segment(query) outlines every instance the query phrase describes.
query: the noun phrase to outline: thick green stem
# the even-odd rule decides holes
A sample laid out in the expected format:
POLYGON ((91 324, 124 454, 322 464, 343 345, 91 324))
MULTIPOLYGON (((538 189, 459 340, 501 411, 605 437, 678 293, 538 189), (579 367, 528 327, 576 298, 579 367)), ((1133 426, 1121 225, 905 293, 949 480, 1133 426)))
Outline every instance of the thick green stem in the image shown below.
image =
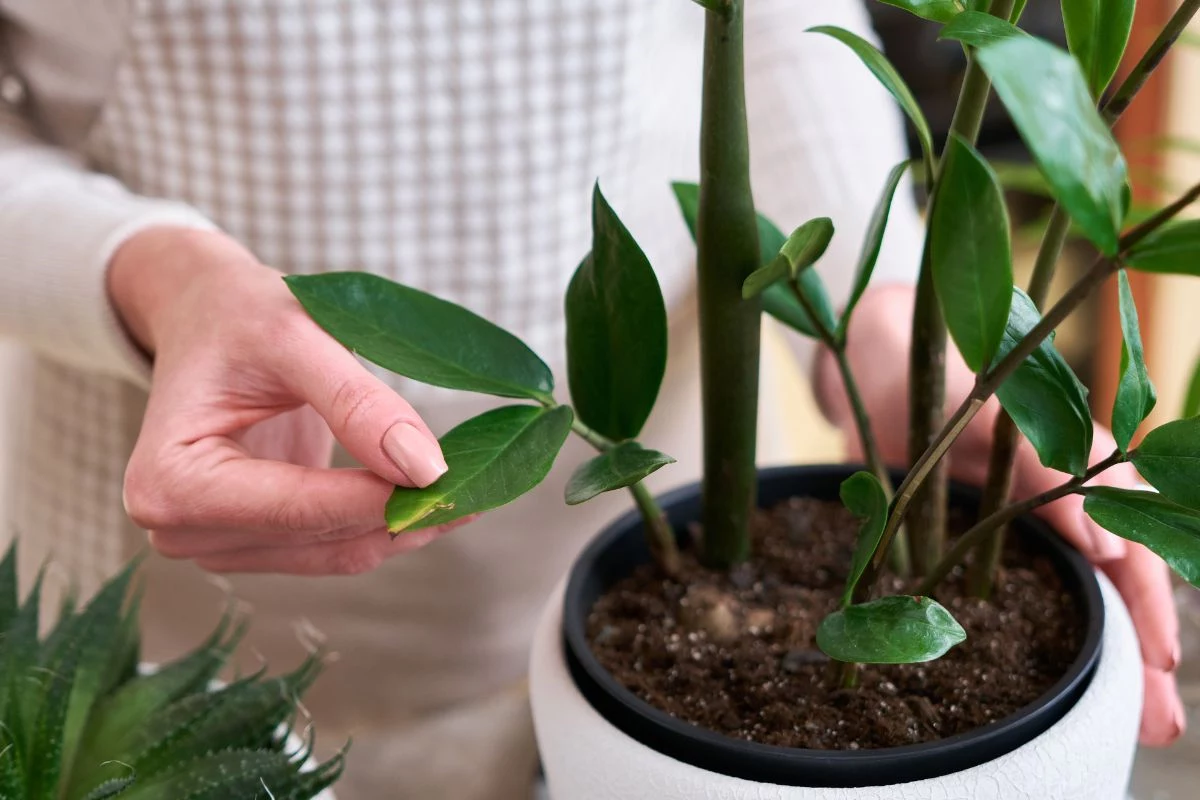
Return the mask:
POLYGON ((929 595, 950 572, 971 550, 993 534, 995 530, 1022 515, 1067 495, 1081 491, 1086 483, 1107 469, 1126 460, 1127 456, 1117 450, 1107 458, 1088 469, 1083 476, 1077 476, 1054 488, 1032 498, 1006 506, 983 519, 961 536, 945 556, 914 590, 916 595, 929 595))
MULTIPOLYGON (((654 561, 663 573, 673 577, 679 573, 680 565, 678 547, 674 532, 666 516, 643 483, 639 482, 628 487, 643 518, 647 544, 654 561)), ((606 452, 615 447, 616 443, 587 426, 576 417, 572 424, 572 431, 600 452, 606 452)))
POLYGON ((703 520, 705 561, 721 569, 745 559, 749 553, 748 523, 756 503, 756 452, 761 301, 742 299, 741 288, 746 277, 759 266, 759 241, 749 175, 749 144, 745 104, 743 57, 743 1, 730 0, 721 11, 706 11, 700 154, 701 179, 697 223, 697 238, 704 443, 703 520))
MULTIPOLYGON (((929 238, 927 234, 918 283, 913 322, 909 393, 909 457, 912 464, 929 449, 945 418, 945 373, 947 333, 938 303, 933 280, 929 238)), ((921 490, 912 500, 907 519, 907 527, 914 567, 922 574, 939 560, 945 545, 948 475, 940 461, 931 467, 921 490)), ((972 143, 977 139, 990 91, 990 80, 971 52, 949 131, 972 143)), ((987 11, 1006 20, 1012 15, 1015 0, 992 0, 987 11)), ((939 163, 930 192, 930 204, 935 203, 941 168, 939 163)))
MULTIPOLYGON (((1002 409, 994 425, 992 449, 989 460, 989 470, 981 501, 979 519, 986 518, 1003 507, 1009 499, 1014 461, 1017 449, 1019 433, 1011 418, 1002 409)), ((1049 222, 1038 252, 1028 289, 1029 296, 1039 310, 1044 306, 1071 223, 1070 217, 1062 207, 1056 204, 1051 214, 1049 222)), ((998 569, 1003 549, 1006 526, 1000 526, 977 549, 967 572, 967 588, 975 596, 986 598, 990 595, 998 569)))

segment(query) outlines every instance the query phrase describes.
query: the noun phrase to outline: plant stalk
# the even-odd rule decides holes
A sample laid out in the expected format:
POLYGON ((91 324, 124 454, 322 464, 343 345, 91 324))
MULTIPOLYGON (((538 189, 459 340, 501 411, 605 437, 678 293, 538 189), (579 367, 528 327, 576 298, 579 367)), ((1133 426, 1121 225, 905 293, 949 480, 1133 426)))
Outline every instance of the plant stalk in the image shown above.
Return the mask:
MULTIPOLYGON (((1200 8, 1200 0, 1185 0, 1107 102, 1102 104, 1101 114, 1110 126, 1118 120, 1200 8)), ((985 518, 999 509, 1007 502, 1012 480, 1012 465, 1019 433, 1009 416, 1002 411, 995 424, 988 476, 981 504, 980 519, 985 518)), ((1041 309, 1046 300, 1058 260, 1069 231, 1070 218, 1060 205, 1055 204, 1038 253, 1028 293, 1037 308, 1041 309)), ((986 598, 990 593, 997 572, 1006 528, 1002 525, 976 551, 967 571, 968 590, 977 596, 986 598)))
POLYGON ((723 10, 706 10, 700 151, 700 190, 697 220, 697 259, 700 324, 704 449, 703 510, 703 558, 711 567, 726 568, 745 559, 749 553, 748 523, 756 503, 757 483, 755 456, 757 427, 761 301, 742 299, 742 282, 759 264, 760 247, 749 175, 749 143, 745 103, 743 49, 743 0, 729 0, 723 10))
MULTIPOLYGON (((945 418, 945 375, 947 332, 938 302, 933 279, 929 237, 927 233, 918 282, 913 322, 909 393, 909 459, 914 464, 930 447, 945 418)), ((914 565, 918 573, 924 573, 938 561, 945 546, 948 476, 944 466, 938 461, 928 472, 922 489, 913 500, 907 518, 907 528, 914 565)), ((968 53, 968 63, 950 128, 951 135, 957 135, 972 143, 977 139, 990 91, 990 81, 972 53, 968 53)), ((986 10, 1003 19, 1010 19, 1015 4, 1014 0, 993 0, 986 10)), ((935 171, 934 185, 930 187, 930 207, 935 202, 941 167, 940 162, 935 171)))
POLYGON ((1104 105, 1101 112, 1110 125, 1122 115, 1146 81, 1160 63, 1200 9, 1200 0, 1184 0, 1148 49, 1116 91, 1104 105))
MULTIPOLYGON (((894 489, 889 472, 880 452, 862 396, 847 357, 844 340, 839 341, 838 337, 824 326, 811 303, 793 280, 789 285, 802 308, 806 311, 821 342, 834 356, 848 399, 867 466, 879 481, 889 501, 894 496, 894 489)), ((893 568, 898 575, 905 577, 911 573, 911 564, 907 538, 903 529, 894 539, 891 554, 893 568)))
POLYGON ((984 541, 999 527, 1007 524, 1025 513, 1083 489, 1086 483, 1109 468, 1126 460, 1127 456, 1118 450, 1086 471, 1084 475, 1075 477, 1054 488, 1036 496, 1004 507, 978 522, 961 537, 929 574, 925 576, 913 593, 928 596, 973 547, 984 541))
MULTIPOLYGON (((672 577, 678 575, 680 568, 680 559, 675 534, 666 516, 643 483, 639 481, 628 488, 642 516, 644 522, 647 545, 656 564, 665 575, 672 577)), ((572 423, 572 431, 600 452, 607 452, 615 447, 616 443, 587 426, 576 417, 572 423)))
POLYGON ((1064 294, 1006 356, 978 377, 974 388, 947 421, 927 451, 919 458, 898 488, 886 526, 868 572, 872 580, 877 574, 882 556, 894 535, 914 493, 925 479, 935 462, 943 457, 952 443, 997 389, 1012 373, 1082 302, 1093 290, 1120 268, 1120 257, 1134 246, 1177 215, 1200 196, 1200 184, 1196 184, 1172 203, 1122 236, 1116 257, 1112 259, 1104 257, 1097 259, 1087 273, 1064 294))
MULTIPOLYGON (((981 501, 979 519, 986 518, 1000 509, 1008 502, 1011 489, 1013 466, 1018 444, 1019 432, 1010 416, 1002 409, 994 423, 992 448, 989 458, 989 470, 981 501)), ((1037 255, 1027 294, 1039 310, 1044 306, 1071 223, 1070 217, 1062 207, 1056 204, 1053 209, 1037 255)), ((1006 527, 1001 526, 975 550, 974 558, 967 571, 967 590, 977 597, 986 598, 990 595, 998 569, 1003 549, 1006 527)))

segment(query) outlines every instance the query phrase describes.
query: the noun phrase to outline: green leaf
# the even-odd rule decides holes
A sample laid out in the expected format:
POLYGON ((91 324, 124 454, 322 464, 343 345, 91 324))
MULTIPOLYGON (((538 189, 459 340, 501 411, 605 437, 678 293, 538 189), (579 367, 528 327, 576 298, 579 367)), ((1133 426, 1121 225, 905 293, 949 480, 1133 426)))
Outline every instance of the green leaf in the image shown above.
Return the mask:
MULTIPOLYGON (((811 338, 819 338, 819 331, 788 285, 774 284, 762 294, 763 310, 784 324, 811 338)), ((832 330, 836 327, 831 302, 823 282, 816 271, 809 269, 800 273, 797 284, 828 330, 832 330)), ((784 245, 786 238, 776 225, 760 213, 757 218, 761 252, 765 259, 764 264, 769 264, 784 245)), ((672 185, 686 223, 694 239, 698 206, 699 188, 697 184, 677 182, 672 185)))
POLYGON ((597 184, 593 196, 593 248, 577 270, 568 287, 565 304, 569 383, 575 411, 584 423, 610 439, 621 440, 637 436, 653 408, 665 370, 667 354, 667 314, 657 279, 648 259, 605 200, 597 184))
POLYGON ((1121 61, 1131 30, 1136 0, 1062 0, 1062 13, 1069 51, 1079 60, 1093 97, 1098 99, 1114 75, 1121 61))
POLYGON ((885 181, 883 192, 873 211, 864 239, 850 296, 836 328, 836 337, 838 341, 844 342, 851 315, 871 279, 880 252, 893 199, 900 182, 910 166, 910 162, 904 161, 892 168, 885 181))
POLYGON ((933 164, 935 159, 931 130, 925 117, 909 88, 894 67, 882 53, 870 43, 850 31, 833 26, 818 26, 808 30, 831 36, 849 46, 897 101, 916 129, 927 166, 933 164))
POLYGON ((958 15, 943 27, 938 38, 959 41, 971 47, 979 47, 1015 36, 1027 36, 1028 34, 1009 22, 985 12, 969 10, 958 15))
POLYGON ((1168 224, 1150 234, 1133 247, 1124 259, 1124 265, 1146 272, 1200 276, 1200 220, 1187 220, 1168 224))
POLYGON ((1125 270, 1119 270, 1119 311, 1123 336, 1120 366, 1120 378, 1115 397, 1112 415, 1112 431, 1118 447, 1124 452, 1127 448, 1138 427, 1149 415, 1155 406, 1157 398, 1155 389, 1149 377, 1145 362, 1136 306, 1125 270))
POLYGON ((548 401, 555 387, 550 369, 522 341, 498 326, 457 305, 375 275, 356 271, 285 277, 288 286, 315 322, 342 344, 373 363, 398 374, 429 385, 507 397, 548 401))
POLYGON ((95 787, 83 800, 109 800, 112 798, 120 796, 124 790, 134 785, 137 776, 131 775, 127 777, 110 779, 95 787))
POLYGON ((742 294, 744 298, 754 297, 762 293, 770 286, 780 281, 798 277, 801 271, 805 270, 817 261, 826 250, 834 232, 833 222, 828 218, 823 217, 810 220, 799 227, 789 236, 773 259, 747 277, 743 285, 742 294))
POLYGON ((1183 411, 1183 417, 1192 417, 1200 415, 1200 360, 1198 360, 1193 369, 1184 402, 1183 411))
MULTIPOLYGON (((1093 424, 1087 398, 1088 392, 1053 344, 1053 337, 1047 337, 998 389, 997 395, 1003 407, 1036 450, 1043 465, 1072 475, 1081 475, 1087 470, 1093 432, 1093 424)), ((1033 303, 1023 291, 1014 287, 1009 319, 997 359, 1003 358, 1041 319, 1033 303)))
POLYGON ((847 579, 842 601, 843 606, 849 606, 855 588, 867 567, 878 546, 885 527, 889 504, 885 491, 877 478, 869 472, 859 471, 847 478, 840 486, 840 496, 844 506, 861 519, 850 572, 847 579))
POLYGON ((890 596, 863 604, 853 605, 830 614, 820 623, 816 638, 818 647, 832 659, 845 662, 895 664, 926 662, 937 658, 966 639, 966 633, 947 610, 930 597, 890 596))
POLYGON ((1084 510, 1097 524, 1120 537, 1143 545, 1159 556, 1176 572, 1194 586, 1200 587, 1200 513, 1178 505, 1152 492, 1124 490, 1105 487, 1089 487, 1086 491, 1084 510))
POLYGON ((1123 217, 1123 194, 1127 174, 1125 161, 1107 125, 1103 122, 1075 59, 1047 42, 1026 36, 1012 37, 978 48, 977 57, 1054 192, 1057 199, 1077 222, 1089 239, 1108 255, 1116 254, 1123 217))
POLYGON ((10 545, 0 565, 0 636, 6 633, 17 613, 19 608, 17 567, 17 543, 15 539, 10 545))
POLYGON ((963 6, 959 0, 880 0, 886 4, 903 9, 919 17, 936 22, 948 22, 962 12, 963 6))
POLYGON ((660 452, 644 448, 636 442, 627 441, 589 460, 576 469, 566 487, 565 493, 567 505, 578 505, 604 492, 631 486, 662 467, 675 462, 673 458, 660 452))
POLYGON ((950 138, 935 199, 930 226, 932 268, 936 291, 947 326, 966 362, 974 372, 979 372, 990 363, 998 349, 1008 320, 1013 283, 1009 221, 1002 189, 986 161, 965 141, 956 134, 950 138))
POLYGON ((548 473, 571 428, 573 417, 570 407, 558 406, 549 409, 529 406, 507 406, 487 412, 464 422, 447 433, 439 442, 450 470, 433 485, 423 489, 396 488, 385 509, 390 532, 441 525, 460 518, 502 506, 516 499, 540 483, 548 473))
POLYGON ((1200 417, 1191 417, 1166 423, 1150 431, 1139 445, 1131 454, 1130 458, 1142 477, 1164 496, 1176 503, 1194 509, 1200 509, 1200 417))

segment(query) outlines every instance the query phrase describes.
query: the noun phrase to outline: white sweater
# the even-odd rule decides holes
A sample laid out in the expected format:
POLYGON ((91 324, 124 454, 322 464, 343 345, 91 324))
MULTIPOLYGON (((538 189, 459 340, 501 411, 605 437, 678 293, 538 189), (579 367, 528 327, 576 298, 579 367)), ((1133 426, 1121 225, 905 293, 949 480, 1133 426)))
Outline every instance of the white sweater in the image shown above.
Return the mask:
MULTIPOLYGON (((658 269, 672 317, 671 371, 645 439, 681 460, 658 477, 658 486, 689 480, 698 470, 692 248, 669 191, 671 179, 696 179, 702 10, 684 0, 0 0, 0 187, 0 335, 18 340, 31 353, 2 377, 17 395, 8 417, 7 492, 28 568, 50 553, 87 591, 145 542, 121 512, 120 479, 138 427, 150 372, 123 334, 104 293, 104 271, 113 249, 138 230, 161 223, 220 227, 248 245, 264 261, 291 273, 364 268, 466 304, 525 339, 562 372, 562 289, 590 242, 588 196, 596 178, 658 269)), ((519 680, 537 609, 582 542, 626 502, 619 496, 569 511, 560 503, 562 484, 583 453, 572 445, 546 483, 526 499, 417 554, 394 560, 374 575, 351 579, 238 578, 232 585, 257 611, 252 647, 283 667, 297 656, 290 621, 304 617, 321 629, 342 657, 312 697, 327 746, 351 732, 357 742, 342 798, 520 796, 530 755, 527 718, 504 688, 519 680)), ((818 214, 832 217, 839 230, 821 269, 837 302, 845 296, 867 219, 889 168, 904 157, 899 121, 888 97, 846 49, 804 28, 830 22, 866 32, 864 9, 850 0, 749 0, 745 31, 755 199, 786 230, 818 214)), ((219 593, 191 566, 152 558, 147 567, 147 648, 152 656, 192 644, 220 609, 219 593)), ((919 251, 919 228, 912 206, 902 197, 894 210, 876 280, 911 280, 919 251)), ((395 382, 440 432, 488 402, 395 382)), ((764 459, 780 456, 778 443, 764 437, 764 459)), ((766 408, 763 427, 768 431, 781 410, 766 408)))

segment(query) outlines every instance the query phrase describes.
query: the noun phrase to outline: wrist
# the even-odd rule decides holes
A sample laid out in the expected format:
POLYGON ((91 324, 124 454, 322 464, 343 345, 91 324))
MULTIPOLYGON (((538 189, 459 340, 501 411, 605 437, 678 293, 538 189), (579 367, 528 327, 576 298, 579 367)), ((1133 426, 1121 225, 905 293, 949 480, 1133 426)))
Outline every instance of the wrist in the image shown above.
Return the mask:
POLYGON ((226 235, 218 232, 185 227, 159 226, 141 231, 129 238, 114 253, 108 264, 106 282, 109 299, 127 333, 137 346, 152 357, 158 351, 161 331, 173 315, 172 309, 187 296, 189 288, 212 272, 256 262, 251 254, 226 235))

